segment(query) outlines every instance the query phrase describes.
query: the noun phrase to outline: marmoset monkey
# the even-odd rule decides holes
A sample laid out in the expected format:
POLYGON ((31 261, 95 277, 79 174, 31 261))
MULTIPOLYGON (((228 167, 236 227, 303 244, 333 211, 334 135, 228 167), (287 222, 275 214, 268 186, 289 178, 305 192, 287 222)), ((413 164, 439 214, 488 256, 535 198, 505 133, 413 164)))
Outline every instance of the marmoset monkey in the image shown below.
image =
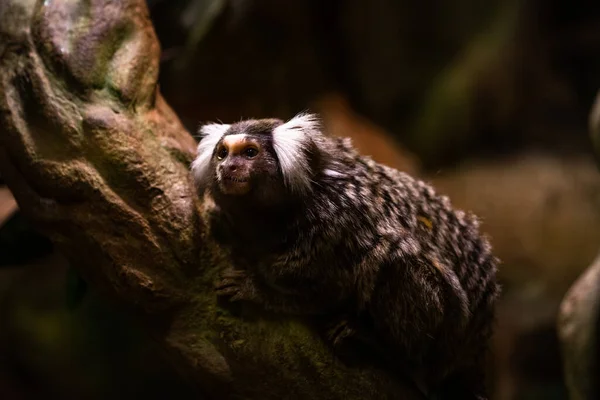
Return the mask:
POLYGON ((252 302, 272 311, 299 315, 345 314, 349 323, 333 341, 352 334, 352 321, 367 321, 383 347, 409 370, 422 370, 427 387, 436 387, 445 399, 486 399, 483 377, 483 357, 492 328, 495 301, 499 293, 496 277, 497 261, 488 242, 480 233, 476 217, 453 209, 447 197, 437 195, 429 185, 359 154, 347 138, 336 138, 325 135, 315 114, 301 114, 286 122, 275 119, 249 120, 231 124, 206 124, 200 130, 201 139, 192 172, 199 194, 211 198, 207 219, 216 240, 231 250, 233 269, 223 272, 217 287, 217 295, 230 297, 230 301, 252 302))

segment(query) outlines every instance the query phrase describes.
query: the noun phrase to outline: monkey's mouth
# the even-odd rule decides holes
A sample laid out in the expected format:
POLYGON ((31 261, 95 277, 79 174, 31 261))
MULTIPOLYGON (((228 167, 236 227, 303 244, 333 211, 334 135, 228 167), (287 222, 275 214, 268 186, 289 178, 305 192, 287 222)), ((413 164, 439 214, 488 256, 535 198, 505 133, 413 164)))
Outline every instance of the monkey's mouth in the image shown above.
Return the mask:
POLYGON ((249 191, 251 186, 248 178, 239 177, 229 175, 227 176, 223 176, 220 182, 220 187, 223 193, 233 195, 240 195, 245 194, 249 191))
POLYGON ((243 183, 248 182, 248 179, 234 177, 232 176, 227 176, 223 177, 223 180, 235 182, 239 183, 243 183))

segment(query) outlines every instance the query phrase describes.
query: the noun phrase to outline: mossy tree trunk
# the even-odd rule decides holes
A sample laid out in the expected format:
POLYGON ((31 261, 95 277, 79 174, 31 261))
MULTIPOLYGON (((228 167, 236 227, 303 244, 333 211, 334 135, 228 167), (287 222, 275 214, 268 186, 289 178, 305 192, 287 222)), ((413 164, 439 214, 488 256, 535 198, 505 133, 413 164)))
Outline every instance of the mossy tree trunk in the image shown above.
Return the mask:
POLYGON ((375 368, 351 368, 338 361, 305 321, 260 316, 245 319, 246 311, 234 316, 217 304, 212 285, 217 271, 228 263, 219 248, 210 242, 199 211, 202 206, 193 189, 188 170, 196 143, 161 96, 157 86, 159 47, 143 0, 45 0, 4 0, 0 2, 0 173, 14 194, 23 213, 56 244, 87 281, 135 312, 151 335, 161 343, 176 367, 193 381, 207 398, 286 399, 414 399, 419 398, 401 378, 375 368))

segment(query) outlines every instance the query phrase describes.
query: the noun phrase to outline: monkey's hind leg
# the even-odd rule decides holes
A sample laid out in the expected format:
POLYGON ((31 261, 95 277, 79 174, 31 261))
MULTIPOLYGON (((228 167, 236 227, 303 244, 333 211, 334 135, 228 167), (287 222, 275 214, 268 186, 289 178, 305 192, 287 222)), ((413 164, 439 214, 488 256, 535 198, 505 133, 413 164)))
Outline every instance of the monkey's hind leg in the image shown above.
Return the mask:
POLYGON ((328 323, 323 333, 324 340, 331 349, 333 354, 343 363, 348 366, 357 366, 372 365, 376 359, 375 352, 372 350, 375 346, 375 342, 360 334, 359 330, 353 325, 351 321, 344 319, 336 319, 336 321, 328 323))
POLYGON ((389 355, 389 351, 379 338, 374 333, 371 329, 366 328, 357 316, 351 316, 345 313, 335 316, 328 315, 329 319, 321 331, 327 344, 331 347, 335 355, 343 362, 348 365, 368 365, 379 364, 382 366, 387 363, 386 355, 389 355))
POLYGON ((329 325, 326 331, 326 338, 329 343, 335 348, 340 346, 348 339, 352 338, 356 334, 356 330, 351 326, 349 320, 346 318, 340 318, 334 322, 329 325))

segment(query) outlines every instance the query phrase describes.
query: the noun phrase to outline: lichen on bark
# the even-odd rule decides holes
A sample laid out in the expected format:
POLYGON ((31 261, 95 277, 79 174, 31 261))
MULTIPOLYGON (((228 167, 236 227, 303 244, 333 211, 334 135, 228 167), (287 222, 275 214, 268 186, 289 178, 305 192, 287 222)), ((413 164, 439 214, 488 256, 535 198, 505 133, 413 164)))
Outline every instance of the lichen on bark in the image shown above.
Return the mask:
POLYGON ((402 378, 373 367, 356 368, 342 364, 306 322, 281 316, 274 318, 241 309, 235 316, 217 303, 212 284, 218 270, 227 264, 227 257, 209 238, 199 211, 201 206, 190 179, 189 164, 195 153, 195 142, 162 97, 157 87, 159 48, 144 1, 5 0, 0 3, 0 172, 15 196, 23 213, 40 229, 44 231, 86 279, 138 315, 146 330, 163 346, 176 368, 195 382, 208 398, 283 399, 345 399, 420 398, 402 378))

